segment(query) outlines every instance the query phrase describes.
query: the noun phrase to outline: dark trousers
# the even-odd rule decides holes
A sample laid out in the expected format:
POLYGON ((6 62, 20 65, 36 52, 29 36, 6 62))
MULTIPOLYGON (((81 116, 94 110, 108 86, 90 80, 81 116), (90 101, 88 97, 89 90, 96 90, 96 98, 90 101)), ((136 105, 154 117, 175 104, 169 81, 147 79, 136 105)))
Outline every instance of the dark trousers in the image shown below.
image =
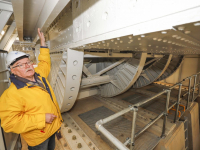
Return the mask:
POLYGON ((32 146, 28 146, 28 149, 31 150, 54 150, 55 148, 55 134, 54 134, 42 143, 36 146, 30 147, 32 146))

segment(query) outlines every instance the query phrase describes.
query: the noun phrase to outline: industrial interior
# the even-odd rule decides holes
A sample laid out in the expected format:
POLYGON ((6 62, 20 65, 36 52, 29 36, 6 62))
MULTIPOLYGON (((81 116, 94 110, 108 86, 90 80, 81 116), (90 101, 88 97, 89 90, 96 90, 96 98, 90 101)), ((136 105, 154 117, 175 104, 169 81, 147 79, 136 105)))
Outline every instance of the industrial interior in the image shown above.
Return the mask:
MULTIPOLYGON (((9 76, 10 72, 6 67, 6 57, 9 51, 21 51, 29 54, 37 67, 40 44, 36 29, 40 28, 45 35, 47 45, 50 50, 51 62, 51 71, 48 79, 53 89, 64 120, 61 127, 62 138, 56 141, 56 150, 156 150, 199 150, 199 120, 200 68, 200 0, 194 0, 113 0, 0 0, 0 95, 10 86, 9 76)), ((20 135, 13 133, 5 133, 1 127, 0 134, 0 150, 29 150, 20 135)))

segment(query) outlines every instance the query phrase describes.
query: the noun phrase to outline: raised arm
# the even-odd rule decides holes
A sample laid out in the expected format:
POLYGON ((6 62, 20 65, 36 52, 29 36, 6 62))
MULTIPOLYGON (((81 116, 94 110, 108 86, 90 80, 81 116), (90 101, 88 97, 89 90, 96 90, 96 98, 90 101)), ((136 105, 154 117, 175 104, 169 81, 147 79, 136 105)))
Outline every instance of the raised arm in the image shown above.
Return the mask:
POLYGON ((40 45, 41 45, 40 49, 40 53, 38 59, 39 60, 38 67, 35 68, 35 71, 41 75, 47 78, 49 74, 51 67, 51 62, 50 57, 49 50, 46 45, 45 40, 44 34, 40 31, 40 28, 38 28, 38 35, 40 39, 40 45))

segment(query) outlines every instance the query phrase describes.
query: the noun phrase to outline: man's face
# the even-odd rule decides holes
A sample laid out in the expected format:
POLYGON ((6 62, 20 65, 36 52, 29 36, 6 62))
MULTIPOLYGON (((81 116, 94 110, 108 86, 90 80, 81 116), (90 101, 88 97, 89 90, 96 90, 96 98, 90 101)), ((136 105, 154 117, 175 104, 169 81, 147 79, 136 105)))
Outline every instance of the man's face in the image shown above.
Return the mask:
POLYGON ((16 75, 20 77, 28 79, 28 78, 33 77, 34 73, 35 73, 33 65, 28 65, 27 62, 30 62, 29 58, 24 58, 22 59, 21 59, 14 63, 11 67, 11 72, 16 75), (18 67, 15 67, 16 66, 18 67), (19 67, 20 66, 22 67, 19 67), (13 67, 15 68, 12 68, 13 67))

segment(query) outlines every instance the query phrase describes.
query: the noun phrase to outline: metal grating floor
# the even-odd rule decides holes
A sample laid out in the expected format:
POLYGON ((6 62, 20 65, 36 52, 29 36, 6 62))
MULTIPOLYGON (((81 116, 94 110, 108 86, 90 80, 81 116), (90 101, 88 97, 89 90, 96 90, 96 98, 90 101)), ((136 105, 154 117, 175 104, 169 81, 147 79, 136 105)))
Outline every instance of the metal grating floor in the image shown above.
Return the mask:
MULTIPOLYGON (((95 124, 98 120, 103 119, 115 113, 109 109, 103 106, 102 106, 79 115, 80 118, 95 132, 101 136, 103 140, 107 142, 111 147, 114 147, 114 145, 112 145, 100 132, 99 133, 95 127, 95 124)), ((105 124, 104 127, 112 134, 117 138, 123 143, 124 143, 127 137, 130 137, 131 133, 132 126, 132 122, 121 116, 114 120, 105 124)), ((139 129, 136 125, 136 131, 140 130, 139 129)))

